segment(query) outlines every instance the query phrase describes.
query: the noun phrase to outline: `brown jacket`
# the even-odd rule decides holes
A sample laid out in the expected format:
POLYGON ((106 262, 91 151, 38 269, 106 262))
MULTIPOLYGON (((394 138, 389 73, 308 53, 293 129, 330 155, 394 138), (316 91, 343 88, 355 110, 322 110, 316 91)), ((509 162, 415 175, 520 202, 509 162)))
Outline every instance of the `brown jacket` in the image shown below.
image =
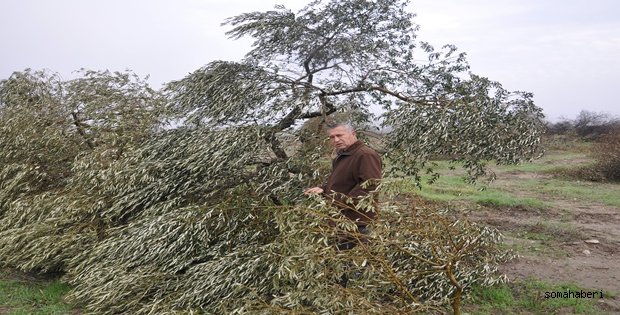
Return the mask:
POLYGON ((323 188, 324 194, 333 199, 336 206, 340 208, 342 214, 359 225, 367 225, 376 215, 376 207, 374 212, 364 212, 356 211, 354 205, 345 205, 345 199, 341 194, 343 194, 354 199, 365 196, 370 191, 375 189, 377 185, 370 185, 366 188, 361 187, 364 181, 381 179, 382 162, 380 156, 372 149, 361 142, 357 141, 344 151, 338 152, 338 156, 332 162, 332 172, 323 188))

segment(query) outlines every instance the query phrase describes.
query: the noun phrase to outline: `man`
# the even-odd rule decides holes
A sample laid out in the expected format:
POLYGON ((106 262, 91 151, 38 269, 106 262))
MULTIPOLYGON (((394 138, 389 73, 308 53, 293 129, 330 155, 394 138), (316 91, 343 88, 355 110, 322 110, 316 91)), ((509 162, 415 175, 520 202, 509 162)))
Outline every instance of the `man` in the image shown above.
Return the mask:
MULTIPOLYGON (((308 189, 303 193, 307 195, 314 194, 321 194, 332 200, 334 205, 339 208, 342 214, 356 224, 361 235, 367 233, 366 226, 377 216, 376 209, 356 209, 356 201, 365 196, 376 187, 375 181, 381 178, 382 163, 379 155, 375 151, 358 140, 354 129, 349 123, 328 124, 330 142, 335 147, 337 155, 332 162, 332 171, 325 185, 308 189), (366 181, 370 181, 370 185, 363 185, 366 181), (348 203, 346 199, 351 199, 354 203, 348 203)), ((344 250, 351 249, 357 245, 357 238, 348 238, 340 239, 337 249, 344 250)))

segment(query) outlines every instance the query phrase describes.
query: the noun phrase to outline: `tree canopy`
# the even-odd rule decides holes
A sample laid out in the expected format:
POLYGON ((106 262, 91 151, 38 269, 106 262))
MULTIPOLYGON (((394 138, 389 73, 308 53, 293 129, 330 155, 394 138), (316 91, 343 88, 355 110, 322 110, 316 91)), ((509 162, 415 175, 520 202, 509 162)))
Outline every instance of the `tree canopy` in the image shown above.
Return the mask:
POLYGON ((66 81, 51 72, 26 70, 0 82, 0 265, 32 272, 60 272, 74 287, 71 298, 93 314, 266 313, 363 311, 367 313, 438 311, 447 303, 458 313, 460 301, 474 284, 486 285, 506 280, 495 272, 497 264, 511 255, 497 247, 502 238, 497 231, 462 219, 452 209, 428 205, 400 194, 397 177, 420 184, 420 174, 429 171, 430 159, 440 158, 462 163, 472 180, 486 174, 485 162, 516 163, 538 155, 543 116, 528 92, 508 92, 498 83, 471 73, 464 55, 449 45, 438 50, 416 38, 416 28, 406 0, 316 0, 296 13, 278 5, 273 11, 245 13, 225 20, 230 38, 253 37, 253 48, 238 62, 214 61, 157 92, 132 72, 80 71, 78 78, 66 81), (332 245, 334 237, 355 227, 322 199, 302 197, 302 189, 324 180, 328 158, 320 125, 343 114, 359 126, 378 123, 387 129, 380 149, 389 168, 377 194, 383 197, 380 219, 374 224, 370 243, 348 252, 337 252, 332 245), (334 284, 347 271, 353 277, 349 291, 334 284), (337 218, 337 228, 326 223, 326 218, 337 218), (301 129, 300 123, 313 119, 301 129))
POLYGON ((470 171, 472 179, 484 174, 483 161, 494 160, 499 163, 516 163, 539 155, 538 145, 543 128, 541 109, 534 105, 531 93, 506 91, 499 83, 470 73, 464 53, 458 53, 456 47, 449 45, 437 50, 427 43, 417 40, 413 14, 408 11, 408 2, 399 0, 315 1, 296 13, 280 6, 271 11, 246 13, 227 19, 225 23, 233 28, 226 33, 233 39, 249 36, 254 39, 253 48, 241 62, 213 62, 181 80, 170 84, 169 90, 176 100, 175 106, 194 123, 214 126, 231 125, 259 126, 267 131, 265 138, 278 158, 288 158, 273 134, 290 128, 296 121, 316 117, 325 117, 337 112, 349 112, 358 124, 379 121, 392 128, 386 139, 386 155, 394 169, 414 176, 429 157, 441 156, 462 162, 470 171))

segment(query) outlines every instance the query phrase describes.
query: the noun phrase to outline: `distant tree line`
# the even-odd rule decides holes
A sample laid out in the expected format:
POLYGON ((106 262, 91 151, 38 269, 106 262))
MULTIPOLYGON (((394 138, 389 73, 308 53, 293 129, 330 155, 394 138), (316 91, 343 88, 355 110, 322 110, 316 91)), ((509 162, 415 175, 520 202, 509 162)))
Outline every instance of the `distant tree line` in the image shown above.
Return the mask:
POLYGON ((576 168, 568 172, 570 176, 585 180, 598 181, 620 181, 620 118, 608 114, 582 110, 575 119, 566 119, 553 123, 549 122, 546 124, 547 128, 547 134, 552 137, 556 137, 560 136, 575 140, 584 140, 593 143, 589 148, 589 155, 595 160, 594 164, 576 168))
POLYGON ((574 119, 563 118, 559 121, 555 122, 547 122, 546 126, 549 135, 571 135, 588 140, 597 140, 602 136, 610 133, 614 130, 620 128, 620 119, 609 114, 593 112, 593 111, 582 110, 574 119))

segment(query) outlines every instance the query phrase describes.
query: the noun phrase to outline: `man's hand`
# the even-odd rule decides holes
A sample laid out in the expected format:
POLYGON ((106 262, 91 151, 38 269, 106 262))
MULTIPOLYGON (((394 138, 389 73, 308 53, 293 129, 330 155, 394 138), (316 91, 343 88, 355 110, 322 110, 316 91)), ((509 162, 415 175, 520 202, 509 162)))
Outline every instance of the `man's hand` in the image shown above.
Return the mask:
POLYGON ((310 188, 304 191, 304 194, 307 195, 315 194, 319 194, 323 193, 323 189, 319 187, 312 187, 314 188, 310 188))

